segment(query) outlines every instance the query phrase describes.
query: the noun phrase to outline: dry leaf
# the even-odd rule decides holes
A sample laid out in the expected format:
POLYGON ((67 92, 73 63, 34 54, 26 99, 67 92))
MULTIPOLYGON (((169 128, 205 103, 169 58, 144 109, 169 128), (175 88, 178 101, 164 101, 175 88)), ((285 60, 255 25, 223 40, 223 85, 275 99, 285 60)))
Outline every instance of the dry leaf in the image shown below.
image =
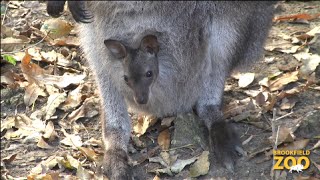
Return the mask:
POLYGON ((133 130, 134 132, 138 137, 144 134, 147 130, 147 129, 153 125, 157 122, 157 118, 153 116, 138 116, 137 118, 135 117, 132 118, 133 122, 133 130))
POLYGON ((86 85, 82 84, 75 89, 69 92, 66 101, 62 104, 61 109, 64 109, 62 110, 67 111, 74 108, 79 106, 86 97, 87 96, 82 94, 84 93, 82 91, 86 90, 88 87, 86 85))
POLYGON ((238 85, 240 87, 246 87, 251 84, 254 80, 255 74, 253 73, 243 73, 245 74, 241 74, 239 78, 238 85))
POLYGON ((320 16, 320 13, 315 14, 311 15, 310 14, 302 13, 303 14, 288 15, 276 17, 272 20, 275 21, 286 21, 294 19, 297 19, 310 20, 314 19, 320 16))
POLYGON ((50 42, 51 45, 62 46, 76 46, 76 47, 80 46, 80 42, 78 37, 68 36, 69 37, 64 37, 56 39, 55 40, 50 42))
POLYGON ((198 159, 198 157, 193 157, 193 158, 182 160, 178 159, 175 163, 174 162, 170 169, 172 171, 170 172, 177 173, 178 173, 182 171, 184 167, 194 162, 194 161, 198 159))
POLYGON ((58 136, 55 130, 54 129, 54 125, 52 121, 49 121, 47 125, 46 124, 45 133, 43 136, 45 138, 50 140, 48 141, 51 141, 55 139, 55 137, 56 137, 58 136))
POLYGON ((291 150, 304 149, 306 147, 310 140, 308 139, 301 139, 303 140, 299 140, 292 142, 285 146, 281 146, 281 147, 277 149, 281 150, 291 150))
POLYGON ((162 150, 168 150, 170 145, 170 134, 168 129, 163 130, 159 135, 158 138, 158 143, 160 146, 162 150))
POLYGON ((162 119, 161 124, 161 126, 166 128, 171 126, 172 122, 174 121, 175 117, 168 117, 170 118, 166 118, 162 119))
MULTIPOLYGON (((290 129, 286 127, 282 127, 282 125, 279 130, 278 140, 278 144, 276 145, 279 145, 283 143, 292 142, 293 142, 295 137, 294 136, 290 129)), ((271 136, 270 138, 272 138, 271 136)), ((274 139, 273 141, 275 141, 274 139)))
POLYGON ((61 142, 62 144, 73 147, 75 149, 77 149, 82 146, 82 141, 80 136, 79 135, 69 134, 62 128, 62 130, 61 130, 64 134, 66 136, 61 142))
POLYGON ((70 122, 74 122, 80 118, 84 117, 91 118, 99 114, 99 109, 98 111, 97 106, 99 99, 95 97, 90 97, 85 100, 82 106, 77 109, 70 114, 68 115, 68 119, 70 122))
POLYGON ((39 83, 36 77, 40 76, 40 77, 44 75, 45 71, 44 69, 43 69, 39 66, 37 64, 31 63, 31 58, 32 58, 30 54, 28 54, 28 50, 27 49, 24 57, 21 62, 21 69, 25 78, 27 79, 30 84, 34 83, 38 84, 39 83))
POLYGON ((21 35, 13 37, 6 37, 5 39, 1 39, 1 49, 5 52, 10 52, 15 50, 16 49, 20 48, 20 46, 27 44, 31 43, 30 42, 30 39, 28 37, 21 35))
POLYGON ((77 178, 79 178, 79 180, 86 180, 93 179, 97 179, 97 176, 96 178, 93 172, 88 170, 84 168, 80 165, 79 166, 77 169, 77 178))
POLYGON ((71 32, 72 28, 71 24, 64 20, 58 19, 59 18, 55 18, 47 20, 43 23, 43 24, 40 30, 41 31, 45 33, 48 33, 48 36, 54 39, 67 35, 71 32))
POLYGON ((303 60, 303 65, 301 66, 299 70, 299 74, 303 76, 303 77, 307 77, 315 71, 317 67, 320 63, 320 56, 316 54, 312 54, 314 55, 310 55, 307 59, 303 60))
POLYGON ((63 76, 59 76, 44 74, 34 77, 34 80, 35 78, 37 82, 41 82, 43 84, 47 84, 51 85, 53 84, 59 87, 60 88, 64 88, 70 85, 71 84, 77 84, 81 83, 86 76, 85 74, 78 75, 76 74, 64 73, 63 76))
POLYGON ((260 106, 262 106, 266 104, 266 101, 267 99, 261 91, 255 98, 256 104, 260 106))
POLYGON ((26 88, 24 98, 24 102, 26 106, 30 106, 31 105, 37 100, 38 96, 47 96, 47 94, 43 91, 45 90, 34 83, 32 83, 25 87, 26 88))
POLYGON ((2 160, 5 164, 9 164, 16 158, 17 154, 18 153, 13 153, 15 154, 12 154, 4 158, 2 158, 2 160))
POLYGON ((295 105, 297 102, 297 100, 292 98, 289 99, 285 98, 283 99, 282 100, 280 107, 281 110, 285 110, 292 109, 295 105))
POLYGON ((282 75, 274 80, 270 81, 269 86, 270 91, 276 91, 282 89, 284 85, 288 84, 292 82, 294 82, 298 80, 298 71, 296 71, 292 72, 286 73, 282 75))
POLYGON ((65 101, 66 97, 66 93, 57 93, 50 95, 48 99, 47 104, 45 111, 46 112, 45 119, 45 120, 50 119, 51 116, 56 112, 56 108, 62 103, 65 101))
POLYGON ((37 146, 43 149, 53 149, 53 147, 51 146, 46 142, 45 141, 41 136, 40 139, 37 144, 37 146))
POLYGON ((49 170, 47 169, 52 169, 54 167, 58 164, 57 157, 55 156, 51 156, 49 157, 48 158, 48 159, 43 161, 36 166, 37 167, 32 168, 30 174, 29 174, 30 176, 35 175, 41 174, 43 172, 43 168, 45 168, 45 172, 49 170))
POLYGON ((209 159, 209 151, 203 151, 201 155, 200 155, 198 159, 190 168, 190 176, 192 177, 196 177, 207 174, 208 173, 210 164, 209 159))
POLYGON ((79 150, 88 158, 92 161, 93 161, 97 162, 98 158, 98 156, 95 152, 95 151, 89 148, 81 147, 79 147, 79 150))
POLYGON ((161 180, 157 175, 152 179, 155 180, 161 180))

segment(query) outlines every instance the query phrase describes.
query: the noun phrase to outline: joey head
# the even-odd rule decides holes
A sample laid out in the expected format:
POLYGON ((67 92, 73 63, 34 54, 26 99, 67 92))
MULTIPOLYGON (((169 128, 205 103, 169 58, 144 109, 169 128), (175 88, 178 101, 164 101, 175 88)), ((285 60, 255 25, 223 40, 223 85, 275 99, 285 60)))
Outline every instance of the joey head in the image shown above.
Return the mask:
POLYGON ((156 79, 158 75, 159 71, 158 61, 157 56, 159 49, 159 45, 156 36, 152 35, 147 35, 141 40, 140 47, 136 49, 133 49, 124 45, 124 44, 119 41, 109 39, 104 41, 104 43, 113 56, 118 60, 122 62, 124 74, 123 77, 123 82, 127 84, 133 92, 133 97, 134 101, 138 104, 147 104, 149 96, 149 90, 156 79))

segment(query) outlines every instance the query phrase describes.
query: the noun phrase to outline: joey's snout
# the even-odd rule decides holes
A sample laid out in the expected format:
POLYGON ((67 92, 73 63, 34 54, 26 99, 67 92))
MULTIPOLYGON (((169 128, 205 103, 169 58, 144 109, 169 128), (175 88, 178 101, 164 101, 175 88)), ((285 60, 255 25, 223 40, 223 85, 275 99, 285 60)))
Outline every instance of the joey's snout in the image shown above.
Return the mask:
POLYGON ((148 93, 135 93, 134 97, 134 101, 138 104, 147 104, 148 100, 148 93))

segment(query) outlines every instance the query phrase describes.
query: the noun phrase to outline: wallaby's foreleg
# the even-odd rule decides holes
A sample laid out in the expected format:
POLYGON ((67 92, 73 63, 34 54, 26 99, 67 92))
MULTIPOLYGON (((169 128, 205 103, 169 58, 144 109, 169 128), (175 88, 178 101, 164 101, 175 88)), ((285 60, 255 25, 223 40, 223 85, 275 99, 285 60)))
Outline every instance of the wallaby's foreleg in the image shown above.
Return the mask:
POLYGON ((131 172, 128 163, 127 146, 129 142, 131 130, 130 121, 125 103, 123 97, 112 83, 111 77, 110 79, 107 74, 101 71, 101 74, 97 73, 97 80, 99 85, 102 108, 103 109, 101 117, 102 119, 102 130, 103 140, 105 151, 103 165, 102 170, 105 175, 111 180, 122 180, 131 179, 131 172))

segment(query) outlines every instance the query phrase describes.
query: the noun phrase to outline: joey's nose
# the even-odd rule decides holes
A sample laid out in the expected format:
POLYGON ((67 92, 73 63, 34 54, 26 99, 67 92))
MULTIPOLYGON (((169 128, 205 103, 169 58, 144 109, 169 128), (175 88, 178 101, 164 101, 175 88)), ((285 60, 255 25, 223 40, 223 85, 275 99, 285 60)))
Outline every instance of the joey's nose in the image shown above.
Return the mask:
POLYGON ((146 104, 148 100, 148 98, 143 96, 135 96, 134 99, 136 102, 136 103, 141 104, 146 104))

